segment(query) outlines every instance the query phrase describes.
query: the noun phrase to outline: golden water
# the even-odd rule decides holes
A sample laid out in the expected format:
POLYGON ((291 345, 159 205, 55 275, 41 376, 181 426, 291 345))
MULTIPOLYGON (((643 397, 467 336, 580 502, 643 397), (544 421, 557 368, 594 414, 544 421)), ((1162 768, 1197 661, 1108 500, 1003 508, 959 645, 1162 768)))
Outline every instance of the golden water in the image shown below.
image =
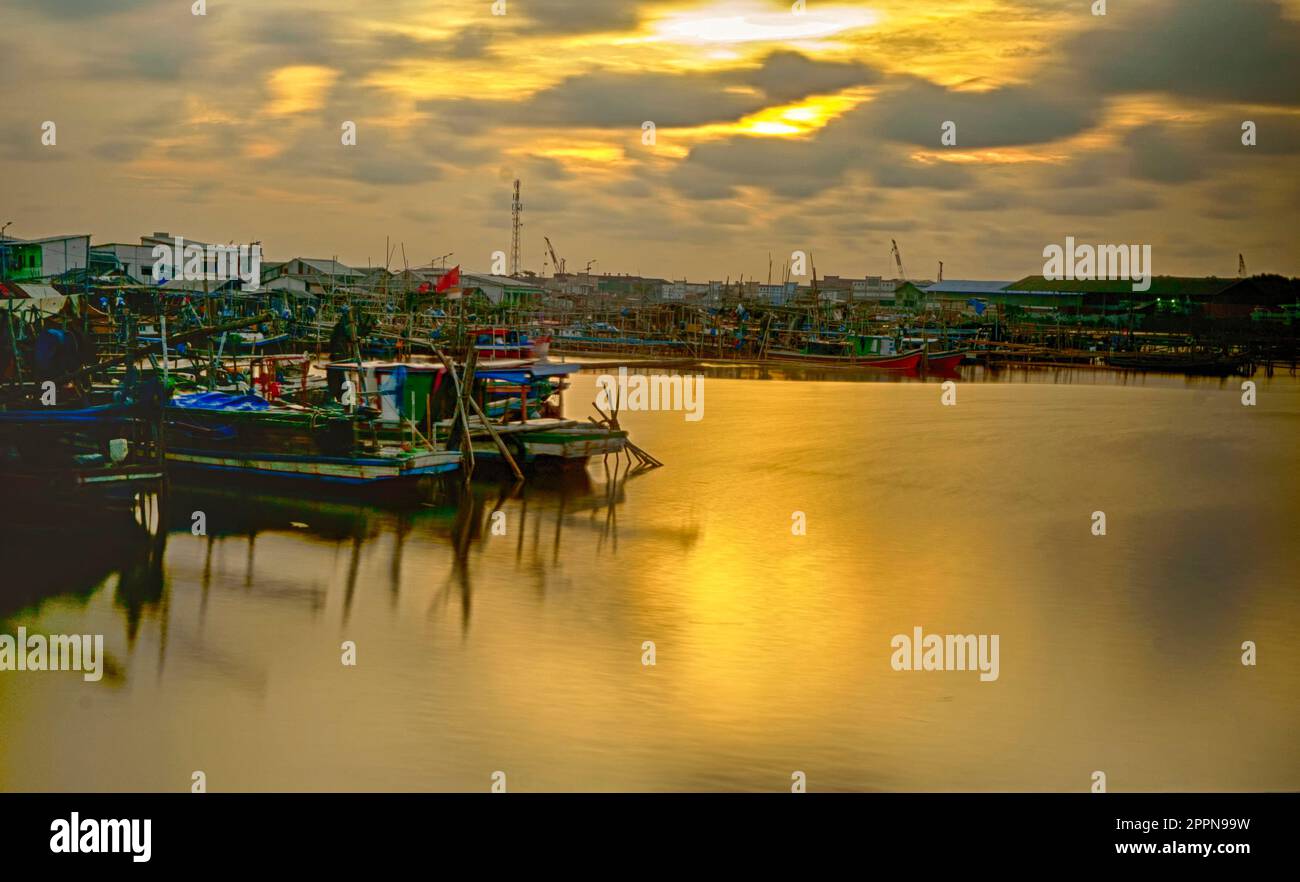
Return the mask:
MULTIPOLYGON (((624 413, 624 427, 666 467, 639 474, 594 462, 585 478, 533 483, 520 494, 479 482, 472 497, 399 510, 224 491, 174 491, 167 502, 171 530, 161 551, 89 525, 6 527, 0 632, 103 633, 110 666, 102 682, 86 684, 77 673, 0 672, 0 790, 186 790, 198 769, 213 790, 489 790, 494 771, 505 771, 509 790, 789 790, 793 771, 805 772, 810 790, 1088 790, 1094 770, 1105 771, 1111 791, 1300 789, 1300 467, 1300 385, 1291 377, 1261 378, 1257 407, 1240 404, 1239 381, 1040 371, 962 377, 956 407, 941 407, 938 384, 727 370, 709 375, 701 422, 670 412, 624 413), (975 672, 894 672, 890 638, 919 626, 927 633, 1000 634, 1000 678, 982 683, 975 672), (206 512, 208 536, 192 536, 190 512, 206 512), (1258 645, 1258 665, 1241 664, 1243 641, 1258 645), (1092 512, 1106 512, 1107 535, 1092 535, 1092 512), (357 665, 341 664, 342 642, 355 641, 357 665), (807 535, 792 535, 793 512, 805 513, 807 535), (493 511, 504 512, 505 535, 493 534, 493 511), (655 665, 642 664, 644 642, 654 642, 655 665)), ((567 397, 568 412, 585 417, 595 376, 581 374, 567 397)))

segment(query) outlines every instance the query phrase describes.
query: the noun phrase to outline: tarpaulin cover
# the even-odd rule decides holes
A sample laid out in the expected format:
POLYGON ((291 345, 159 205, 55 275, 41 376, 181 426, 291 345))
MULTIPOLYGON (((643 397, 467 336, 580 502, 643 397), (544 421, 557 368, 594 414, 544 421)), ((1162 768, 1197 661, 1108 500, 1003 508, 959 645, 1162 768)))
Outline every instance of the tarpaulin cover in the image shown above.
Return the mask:
POLYGON ((477 370, 475 376, 481 379, 497 380, 520 385, 530 382, 535 379, 542 379, 553 376, 564 376, 582 370, 581 364, 566 364, 539 364, 513 369, 487 369, 477 370))
POLYGON ((226 411, 259 411, 268 409, 271 405, 265 400, 253 395, 233 395, 216 391, 174 396, 168 406, 181 408, 226 411))
POLYGON ((74 410, 70 409, 45 408, 40 410, 0 411, 0 423, 26 423, 35 424, 112 422, 136 417, 138 411, 130 407, 119 405, 104 405, 94 407, 74 410))
POLYGON ((405 366, 399 366, 390 373, 382 378, 380 382, 380 391, 382 395, 392 398, 400 405, 403 400, 407 372, 405 366))

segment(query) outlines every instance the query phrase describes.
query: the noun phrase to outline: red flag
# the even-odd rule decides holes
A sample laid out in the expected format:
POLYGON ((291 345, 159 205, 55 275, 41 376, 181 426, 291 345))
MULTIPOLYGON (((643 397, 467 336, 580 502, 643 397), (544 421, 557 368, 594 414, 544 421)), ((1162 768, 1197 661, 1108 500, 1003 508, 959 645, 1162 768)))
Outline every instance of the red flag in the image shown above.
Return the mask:
POLYGON ((429 292, 430 288, 429 284, 426 282, 420 284, 417 289, 418 293, 424 294, 429 292))
POLYGON ((459 286, 460 279, 459 264, 451 270, 443 275, 439 280, 434 290, 438 293, 442 293, 455 286, 459 286))

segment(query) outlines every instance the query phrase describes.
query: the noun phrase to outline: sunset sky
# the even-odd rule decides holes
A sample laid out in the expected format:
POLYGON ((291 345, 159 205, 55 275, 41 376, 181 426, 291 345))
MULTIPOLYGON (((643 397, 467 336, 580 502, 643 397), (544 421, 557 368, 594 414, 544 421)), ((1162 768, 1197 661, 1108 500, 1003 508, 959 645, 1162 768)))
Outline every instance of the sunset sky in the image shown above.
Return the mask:
POLYGON ((451 262, 486 271, 494 250, 509 251, 511 180, 523 179, 525 269, 542 271, 545 233, 570 267, 700 280, 767 275, 769 252, 778 269, 794 248, 812 251, 819 273, 893 276, 889 239, 897 238, 909 276, 933 278, 942 259, 946 278, 1013 279, 1041 271, 1043 247, 1068 235, 1093 243, 1151 243, 1156 274, 1235 274, 1240 251, 1252 272, 1300 273, 1300 0, 1109 0, 1104 18, 1091 14, 1092 0, 808 0, 801 15, 787 2, 756 0, 506 0, 506 15, 492 15, 492 0, 208 0, 206 17, 191 14, 191 0, 7 0, 1 8, 0 220, 15 237, 90 232, 95 242, 132 241, 159 229, 205 241, 262 241, 269 259, 336 256, 354 265, 383 264, 386 235, 413 266, 452 251, 451 262), (1241 145, 1242 121, 1256 122, 1258 145, 1241 145), (341 145, 341 125, 356 122, 357 146, 341 145), (957 146, 941 145, 941 125, 955 121, 957 146), (57 124, 57 145, 40 144, 45 120, 57 124), (655 123, 655 144, 642 144, 644 121, 655 123))

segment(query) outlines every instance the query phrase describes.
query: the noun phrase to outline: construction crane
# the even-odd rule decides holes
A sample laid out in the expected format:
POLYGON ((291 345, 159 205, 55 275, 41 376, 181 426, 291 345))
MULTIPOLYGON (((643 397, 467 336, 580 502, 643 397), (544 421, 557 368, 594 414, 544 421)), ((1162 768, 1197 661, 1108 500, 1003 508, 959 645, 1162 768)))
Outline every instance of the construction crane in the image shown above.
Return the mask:
POLYGON ((896 263, 899 274, 900 280, 907 281, 901 258, 901 254, 895 239, 891 239, 891 253, 896 263))
POLYGON ((566 275, 565 263, 563 259, 559 258, 548 236, 544 236, 545 241, 550 257, 552 263, 553 275, 566 275))

